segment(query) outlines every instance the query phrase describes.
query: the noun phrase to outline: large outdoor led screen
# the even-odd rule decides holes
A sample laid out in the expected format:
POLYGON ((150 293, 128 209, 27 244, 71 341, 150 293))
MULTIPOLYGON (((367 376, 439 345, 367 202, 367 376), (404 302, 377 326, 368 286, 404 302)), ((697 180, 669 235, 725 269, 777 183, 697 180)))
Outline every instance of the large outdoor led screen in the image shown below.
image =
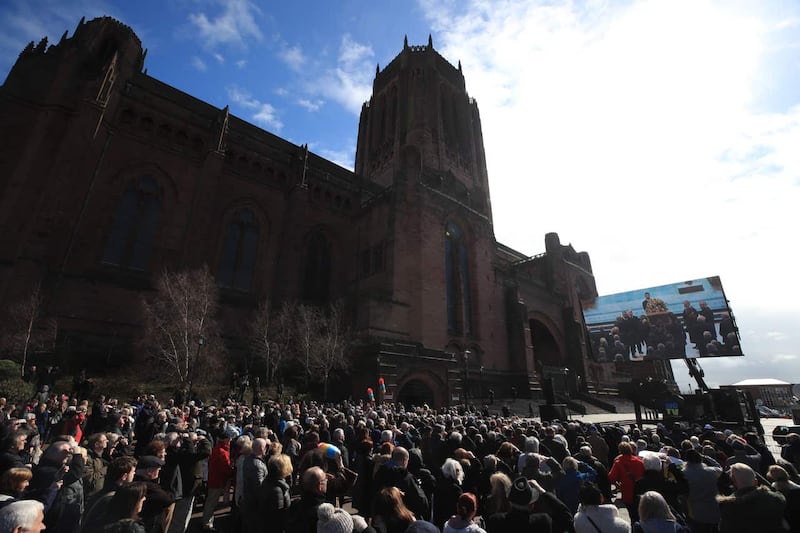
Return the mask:
POLYGON ((591 342, 592 355, 597 362, 612 362, 728 356, 742 356, 738 331, 719 277, 705 278, 599 297, 583 310, 591 342))

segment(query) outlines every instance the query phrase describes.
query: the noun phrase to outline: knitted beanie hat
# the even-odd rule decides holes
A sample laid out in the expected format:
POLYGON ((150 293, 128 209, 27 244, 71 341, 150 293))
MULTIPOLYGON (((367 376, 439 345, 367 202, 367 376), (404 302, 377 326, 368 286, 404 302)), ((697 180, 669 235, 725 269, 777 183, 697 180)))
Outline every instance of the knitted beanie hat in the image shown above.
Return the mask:
POLYGON ((353 520, 348 512, 340 508, 336 508, 332 505, 328 503, 324 503, 319 506, 318 511, 317 533, 352 533, 353 529, 353 520))
POLYGON ((353 522, 353 533, 360 533, 367 529, 368 525, 366 521, 362 516, 358 515, 350 515, 353 522))

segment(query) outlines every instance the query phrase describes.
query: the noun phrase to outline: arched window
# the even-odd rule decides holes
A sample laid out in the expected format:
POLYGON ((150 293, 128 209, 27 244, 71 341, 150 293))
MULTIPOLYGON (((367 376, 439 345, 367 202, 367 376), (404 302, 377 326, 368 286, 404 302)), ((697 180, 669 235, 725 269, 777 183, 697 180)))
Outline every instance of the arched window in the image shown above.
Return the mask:
POLYGON ((469 272, 469 257, 464 237, 459 227, 450 221, 445 228, 445 260, 448 332, 459 334, 472 334, 472 323, 471 300, 469 272))
POLYGON ((246 291, 250 290, 255 266, 259 235, 259 229, 256 217, 253 211, 249 209, 241 209, 236 212, 228 225, 220 259, 217 275, 217 282, 220 287, 236 289, 246 291))
POLYGON ((104 263, 146 272, 152 253, 154 239, 159 220, 161 207, 161 192, 155 179, 151 176, 146 175, 130 183, 118 204, 103 256, 104 263))
POLYGON ((305 276, 303 290, 303 297, 307 302, 316 303, 326 303, 329 299, 329 285, 331 265, 330 247, 327 239, 322 232, 316 231, 309 239, 306 258, 305 276))

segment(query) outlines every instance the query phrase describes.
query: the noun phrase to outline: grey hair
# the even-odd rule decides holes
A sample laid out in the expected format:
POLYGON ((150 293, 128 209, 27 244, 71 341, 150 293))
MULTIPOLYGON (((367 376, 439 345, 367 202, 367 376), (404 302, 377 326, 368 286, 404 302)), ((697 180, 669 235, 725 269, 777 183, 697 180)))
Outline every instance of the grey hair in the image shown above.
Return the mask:
POLYGON ((524 444, 524 452, 528 453, 530 452, 535 453, 539 453, 539 447, 540 441, 535 437, 531 436, 526 438, 524 444))
POLYGON ((463 469, 460 463, 452 458, 448 458, 442 466, 441 470, 444 477, 456 481, 460 484, 464 481, 464 474, 463 469))
POLYGON ((41 502, 34 500, 19 500, 9 504, 0 510, 0 531, 12 531, 18 527, 22 527, 25 531, 30 530, 38 517, 40 512, 43 513, 44 506, 41 502))

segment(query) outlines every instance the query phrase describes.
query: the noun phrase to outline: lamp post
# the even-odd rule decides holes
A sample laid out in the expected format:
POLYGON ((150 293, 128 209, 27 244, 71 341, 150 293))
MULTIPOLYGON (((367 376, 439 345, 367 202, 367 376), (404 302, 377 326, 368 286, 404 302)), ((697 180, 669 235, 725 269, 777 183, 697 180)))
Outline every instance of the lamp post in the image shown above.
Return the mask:
MULTIPOLYGON (((382 368, 381 357, 380 352, 376 358, 377 370, 377 374, 378 378, 382 378, 382 368)), ((382 404, 383 400, 383 394, 378 386, 377 392, 378 404, 382 404)))
POLYGON ((468 349, 463 352, 464 364, 464 377, 463 390, 465 408, 468 404, 468 388, 469 356, 471 355, 471 351, 468 349))
POLYGON ((484 368, 482 364, 479 369, 480 376, 479 383, 479 388, 480 398, 484 398, 483 374, 484 368))

